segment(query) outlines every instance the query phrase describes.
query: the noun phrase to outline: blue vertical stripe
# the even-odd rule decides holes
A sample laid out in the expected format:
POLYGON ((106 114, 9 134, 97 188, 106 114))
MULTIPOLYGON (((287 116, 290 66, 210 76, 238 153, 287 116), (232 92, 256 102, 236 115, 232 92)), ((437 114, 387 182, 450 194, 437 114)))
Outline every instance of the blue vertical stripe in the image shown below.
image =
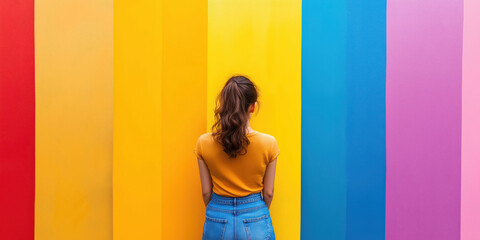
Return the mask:
POLYGON ((302 144, 301 183, 301 239, 330 239, 341 240, 345 239, 346 230, 346 196, 347 192, 346 169, 346 105, 346 53, 347 17, 346 0, 327 0, 323 1, 311 0, 304 0, 302 7, 302 113, 302 124, 301 140, 302 144))
POLYGON ((365 239, 372 240, 385 238, 385 175, 386 171, 385 108, 386 50, 386 2, 377 0, 352 0, 326 1, 304 0, 302 8, 302 154, 301 239, 365 239))
POLYGON ((346 238, 350 240, 356 239, 363 240, 370 240, 385 239, 385 193, 386 159, 385 89, 386 77, 386 0, 349 0, 348 5, 347 50, 346 64, 347 114, 346 126, 347 140, 347 211, 346 238))

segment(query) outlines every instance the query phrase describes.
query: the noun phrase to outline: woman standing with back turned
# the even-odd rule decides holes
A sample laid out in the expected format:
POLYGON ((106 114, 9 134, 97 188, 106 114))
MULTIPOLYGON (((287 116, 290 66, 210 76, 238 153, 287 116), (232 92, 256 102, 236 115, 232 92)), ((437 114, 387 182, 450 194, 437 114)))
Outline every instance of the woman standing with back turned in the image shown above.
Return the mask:
POLYGON ((217 106, 215 112, 215 123, 212 127, 212 132, 203 134, 198 138, 194 152, 197 156, 202 188, 203 198, 206 208, 206 214, 203 231, 203 240, 223 239, 228 240, 254 240, 275 239, 275 236, 269 209, 273 196, 276 161, 277 157, 280 153, 276 140, 273 136, 253 130, 249 123, 251 116, 258 104, 257 99, 258 94, 255 84, 244 76, 238 75, 230 78, 226 83, 217 99, 217 106))

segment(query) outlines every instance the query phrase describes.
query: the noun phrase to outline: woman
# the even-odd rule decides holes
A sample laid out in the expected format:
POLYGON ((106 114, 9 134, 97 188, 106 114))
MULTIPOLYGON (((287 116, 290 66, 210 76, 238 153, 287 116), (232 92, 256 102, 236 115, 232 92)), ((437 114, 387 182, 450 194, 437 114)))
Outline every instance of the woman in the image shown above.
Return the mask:
POLYGON ((238 240, 276 239, 269 210, 273 196, 276 161, 277 157, 280 153, 276 140, 273 136, 253 130, 249 123, 252 114, 257 106, 257 90, 255 84, 246 77, 240 75, 232 77, 227 81, 217 99, 217 107, 215 111, 215 122, 212 127, 212 132, 203 134, 198 138, 194 152, 197 156, 202 188, 203 198, 206 208, 206 214, 203 231, 203 240, 217 239, 238 240))

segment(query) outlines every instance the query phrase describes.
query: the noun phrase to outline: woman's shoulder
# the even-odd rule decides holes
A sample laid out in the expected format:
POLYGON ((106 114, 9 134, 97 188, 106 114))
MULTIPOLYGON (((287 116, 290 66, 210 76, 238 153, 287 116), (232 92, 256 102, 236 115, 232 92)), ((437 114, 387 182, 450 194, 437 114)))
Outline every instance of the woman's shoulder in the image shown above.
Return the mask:
POLYGON ((211 136, 213 134, 210 132, 206 132, 202 134, 199 136, 199 138, 211 136))
POLYGON ((202 139, 210 137, 212 134, 211 132, 204 132, 206 133, 201 133, 203 134, 199 135, 198 139, 202 139))
POLYGON ((272 135, 267 133, 262 132, 258 132, 258 130, 256 135, 262 139, 262 141, 271 142, 276 142, 276 138, 272 135))
POLYGON ((212 134, 211 132, 207 132, 202 134, 198 137, 197 141, 202 142, 208 141, 212 139, 212 134))

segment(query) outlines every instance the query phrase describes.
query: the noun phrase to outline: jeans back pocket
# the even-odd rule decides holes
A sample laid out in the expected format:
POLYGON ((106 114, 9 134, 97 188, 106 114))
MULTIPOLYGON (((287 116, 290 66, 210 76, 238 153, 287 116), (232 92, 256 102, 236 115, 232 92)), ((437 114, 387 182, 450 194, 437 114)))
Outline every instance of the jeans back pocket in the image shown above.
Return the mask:
POLYGON ((227 219, 215 218, 207 216, 206 216, 204 225, 203 234, 202 240, 222 240, 224 239, 224 235, 227 222, 227 219))
POLYGON ((259 217, 252 218, 248 218, 243 220, 248 240, 265 240, 272 239, 273 233, 273 228, 271 224, 270 219, 268 214, 266 214, 259 217))

